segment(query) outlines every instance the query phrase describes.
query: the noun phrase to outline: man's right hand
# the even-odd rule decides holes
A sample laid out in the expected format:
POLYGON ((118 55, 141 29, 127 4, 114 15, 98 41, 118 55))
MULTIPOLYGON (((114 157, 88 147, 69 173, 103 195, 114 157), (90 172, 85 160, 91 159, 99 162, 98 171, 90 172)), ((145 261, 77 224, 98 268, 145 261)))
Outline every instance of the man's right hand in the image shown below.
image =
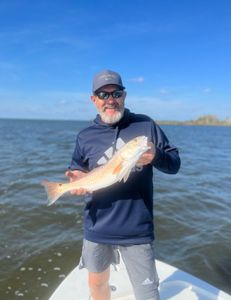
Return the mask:
MULTIPOLYGON (((74 171, 69 170, 65 172, 65 176, 69 178, 70 182, 73 182, 87 175, 85 174, 87 173, 78 170, 74 170, 74 171)), ((70 191, 71 194, 80 196, 83 195, 84 195, 89 192, 86 189, 81 188, 74 190, 70 191)))

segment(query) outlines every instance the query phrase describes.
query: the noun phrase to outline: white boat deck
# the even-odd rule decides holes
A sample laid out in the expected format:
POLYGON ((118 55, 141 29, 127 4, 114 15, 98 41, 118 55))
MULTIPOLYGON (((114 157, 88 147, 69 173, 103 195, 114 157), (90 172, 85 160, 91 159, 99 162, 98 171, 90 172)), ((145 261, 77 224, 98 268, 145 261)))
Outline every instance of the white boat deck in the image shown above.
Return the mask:
MULTIPOLYGON (((193 276, 174 267, 160 261, 156 260, 156 265, 159 277, 160 277, 160 292, 161 300, 231 300, 231 296, 203 281, 193 276)), ((51 297, 50 300, 89 300, 90 298, 87 283, 87 272, 85 269, 79 270, 77 266, 66 278, 57 289, 51 297)), ((111 293, 111 299, 122 300, 135 300, 124 264, 122 261, 119 267, 119 271, 115 271, 113 267, 111 269, 111 273, 110 284, 112 292, 111 293)))

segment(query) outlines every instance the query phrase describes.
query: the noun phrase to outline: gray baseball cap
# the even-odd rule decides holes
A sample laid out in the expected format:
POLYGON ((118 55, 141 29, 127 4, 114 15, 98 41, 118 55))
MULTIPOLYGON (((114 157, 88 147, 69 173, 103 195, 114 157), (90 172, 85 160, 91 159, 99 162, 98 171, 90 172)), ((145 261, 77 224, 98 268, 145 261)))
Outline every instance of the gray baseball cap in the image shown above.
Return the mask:
POLYGON ((103 70, 95 75, 93 79, 93 92, 95 92, 100 88, 107 85, 116 85, 120 87, 120 89, 125 89, 122 82, 121 76, 117 73, 113 71, 109 70, 103 70))

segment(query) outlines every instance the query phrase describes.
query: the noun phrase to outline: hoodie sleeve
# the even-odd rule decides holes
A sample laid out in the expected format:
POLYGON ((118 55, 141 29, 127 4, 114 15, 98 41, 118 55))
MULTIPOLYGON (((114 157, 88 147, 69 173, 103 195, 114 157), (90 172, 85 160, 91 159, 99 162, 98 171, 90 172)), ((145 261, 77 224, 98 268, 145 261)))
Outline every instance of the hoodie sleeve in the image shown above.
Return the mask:
POLYGON ((178 150, 175 146, 171 145, 170 144, 167 137, 160 127, 154 122, 153 123, 152 130, 153 140, 155 147, 156 153, 154 158, 152 162, 152 165, 159 170, 165 173, 172 174, 176 174, 180 168, 181 163, 178 150))
POLYGON ((79 170, 85 172, 89 171, 88 170, 88 164, 86 159, 85 158, 79 145, 78 138, 78 136, 77 136, 75 148, 73 153, 71 162, 69 168, 71 170, 79 170))

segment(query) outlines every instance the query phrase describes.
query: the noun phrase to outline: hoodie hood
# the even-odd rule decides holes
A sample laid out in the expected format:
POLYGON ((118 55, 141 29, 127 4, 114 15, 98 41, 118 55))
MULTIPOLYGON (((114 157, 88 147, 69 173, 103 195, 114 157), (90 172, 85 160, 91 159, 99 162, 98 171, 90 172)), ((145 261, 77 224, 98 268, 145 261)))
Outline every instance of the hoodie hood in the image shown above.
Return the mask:
POLYGON ((101 126, 105 128, 109 128, 113 129, 114 133, 113 144, 112 142, 113 152, 111 153, 115 153, 116 149, 116 141, 119 135, 120 131, 121 128, 125 126, 125 125, 129 123, 130 116, 130 112, 129 110, 125 108, 123 116, 117 123, 112 124, 108 124, 102 121, 101 117, 98 113, 94 121, 94 124, 98 125, 96 126, 101 126))

